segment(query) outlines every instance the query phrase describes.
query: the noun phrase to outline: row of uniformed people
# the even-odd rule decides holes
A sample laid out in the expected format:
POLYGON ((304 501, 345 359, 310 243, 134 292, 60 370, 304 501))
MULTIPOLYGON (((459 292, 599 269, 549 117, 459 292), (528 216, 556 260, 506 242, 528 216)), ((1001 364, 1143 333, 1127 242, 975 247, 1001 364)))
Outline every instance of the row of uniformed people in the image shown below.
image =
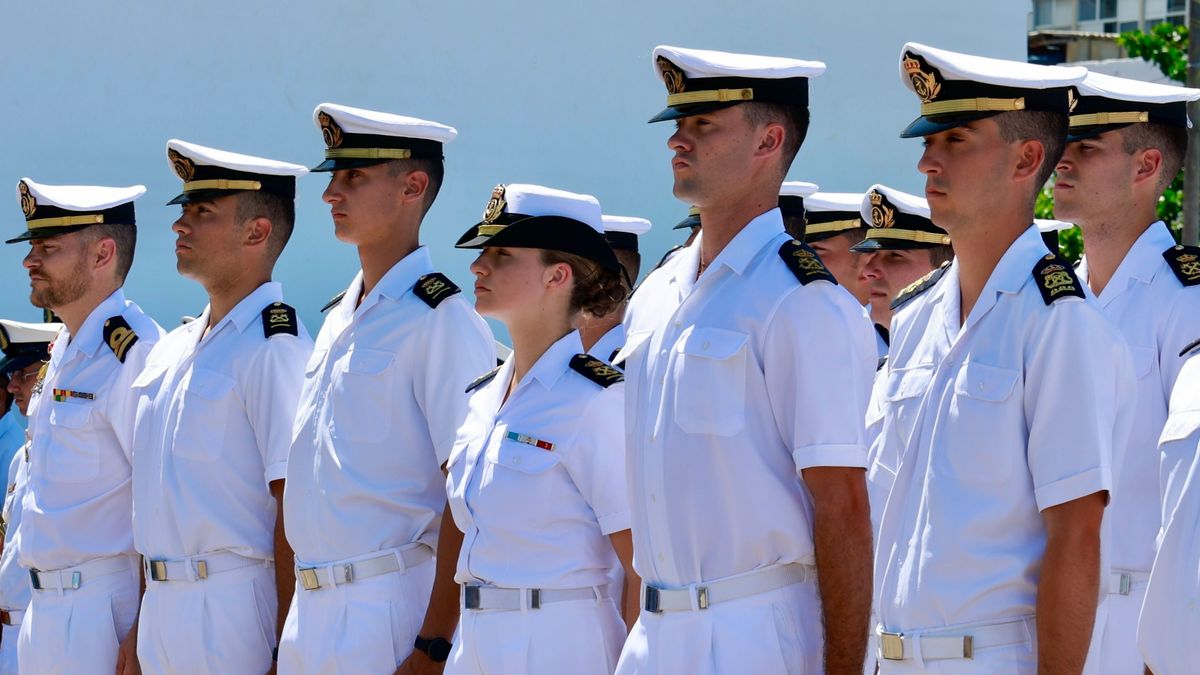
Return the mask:
MULTIPOLYGON (((282 469, 285 538, 275 536, 276 574, 287 542, 296 549, 297 587, 280 646, 281 670, 389 669, 418 645, 406 667, 417 671, 448 652, 445 633, 465 609, 451 666, 460 672, 577 669, 579 643, 603 632, 601 657, 615 659, 616 597, 607 583, 566 588, 520 577, 532 565, 503 544, 524 539, 535 557, 554 548, 527 521, 556 526, 541 492, 569 486, 588 508, 570 534, 587 536, 590 555, 565 562, 570 572, 612 570, 622 556, 620 500, 626 499, 636 571, 625 569, 624 600, 638 573, 646 579, 640 621, 624 647, 620 672, 782 672, 797 664, 838 672, 862 667, 870 599, 871 532, 862 468, 888 469, 875 560, 881 665, 894 672, 968 658, 965 670, 1028 669, 1041 658, 1081 663, 1093 622, 1051 603, 1033 620, 1035 596, 1079 601, 1101 569, 1086 536, 1112 486, 1107 454, 1122 447, 1128 387, 1123 344, 1062 260, 1047 252, 1029 217, 1052 137, 1001 136, 999 112, 1066 114, 1082 74, 968 57, 909 44, 901 68, 924 104, 910 135, 925 136, 931 214, 945 232, 906 217, 921 207, 882 188, 871 191, 871 224, 954 239, 955 262, 908 294, 891 323, 892 353, 876 381, 882 425, 870 455, 862 422, 878 348, 857 301, 837 288, 812 249, 792 241, 774 204, 806 119, 807 82, 822 64, 660 47, 655 63, 669 90, 668 108, 655 119, 674 119, 676 196, 699 205, 704 232, 643 284, 626 314, 627 341, 614 360, 629 366, 625 412, 628 494, 615 495, 601 473, 625 455, 592 438, 620 375, 602 360, 574 354, 573 313, 617 302, 624 291, 589 198, 515 185, 494 194, 484 218, 459 244, 486 247, 476 266, 478 306, 508 323, 517 348, 496 377, 462 397, 456 365, 480 372, 491 359, 487 330, 415 244, 418 226, 438 186, 444 127, 334 106, 317 108, 333 176, 326 194, 339 238, 359 246, 362 271, 331 312, 308 361, 282 468, 270 424, 255 429, 257 514, 268 514, 282 469), (530 431, 562 424, 537 394, 573 372, 594 383, 567 413, 576 445, 530 431), (740 172, 737 151, 720 150, 721 134, 747 130, 761 152, 740 172), (442 463, 448 463, 449 517, 466 538, 436 537, 442 463), (994 158, 1014 144, 1013 172, 989 175, 954 153, 994 158), (1011 481, 1017 451, 1034 479, 1026 499, 1011 481), (507 489, 534 499, 520 514, 494 505, 507 489), (608 298, 574 297, 608 278, 608 298), (1081 584, 1062 579, 1063 561, 1080 568, 1081 584), (437 584, 429 561, 434 545, 441 551, 437 584), (713 92, 754 91, 754 103, 713 92), (1089 439, 1081 452, 1055 452, 1080 438, 1089 439), (1082 536, 1064 555, 1059 534, 1082 536), (1060 383, 1089 378, 1071 397, 1060 383), (1084 367, 1097 360, 1115 365, 1101 374, 1084 367), (441 636, 415 630, 420 617, 441 636)), ((65 319, 42 386, 62 384, 34 405, 25 514, 35 543, 17 545, 21 561, 77 559, 60 567, 30 566, 36 591, 20 642, 23 669, 52 673, 57 664, 118 661, 115 641, 128 625, 132 548, 77 552, 121 511, 51 505, 95 485, 87 451, 106 433, 133 468, 133 538, 149 579, 143 610, 160 623, 131 633, 143 666, 162 671, 269 666, 270 590, 257 581, 271 558, 203 537, 225 529, 215 509, 255 503, 221 491, 213 449, 195 441, 197 413, 233 446, 229 397, 276 380, 224 371, 236 348, 205 364, 199 353, 223 334, 250 332, 263 347, 245 365, 271 372, 275 345, 302 343, 303 329, 266 283, 291 221, 253 200, 272 183, 211 150, 178 146, 172 159, 185 182, 177 252, 181 271, 204 283, 211 302, 202 319, 178 329, 180 353, 147 349, 158 334, 118 290, 129 260, 119 254, 130 194, 64 192, 22 181, 34 300, 65 319), (99 603, 117 627, 112 639, 63 640, 64 617, 84 626, 99 603), (160 491, 139 508, 141 462, 160 491), (127 379, 137 394, 133 407, 110 386, 127 379), (179 480, 214 482, 188 497, 179 480), (161 515, 176 498, 196 513, 161 515), (86 461, 46 466, 72 450, 86 461), (59 550, 35 544, 59 536, 59 550)), ((1186 284, 1190 251, 1172 247, 1166 262, 1186 284)), ((1112 110, 1087 119, 1103 135, 1112 110)), ((287 400, 285 381, 268 398, 287 400)), ((120 489, 88 497, 89 507, 120 489)))

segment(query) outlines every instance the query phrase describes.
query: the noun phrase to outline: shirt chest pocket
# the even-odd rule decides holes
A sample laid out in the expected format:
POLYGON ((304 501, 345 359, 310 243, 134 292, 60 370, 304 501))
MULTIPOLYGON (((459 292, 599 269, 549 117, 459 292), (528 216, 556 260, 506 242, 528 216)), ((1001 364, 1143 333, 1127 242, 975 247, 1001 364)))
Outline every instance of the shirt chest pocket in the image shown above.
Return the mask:
POLYGON ((52 401, 49 422, 52 431, 48 444, 34 444, 43 448, 46 475, 53 481, 72 483, 87 482, 98 478, 100 463, 96 434, 91 424, 93 404, 52 401))
POLYGON ((505 440, 487 453, 488 461, 498 466, 529 476, 535 476, 547 473, 562 460, 560 454, 552 450, 546 450, 524 443, 509 440, 505 440))
POLYGON ((675 416, 677 424, 686 432, 722 436, 734 436, 743 430, 745 422, 746 371, 748 334, 716 328, 695 328, 676 344, 678 354, 675 366, 675 416))
POLYGON ((1135 376, 1139 381, 1152 373, 1157 359, 1157 353, 1155 349, 1148 347, 1131 346, 1129 348, 1134 370, 1135 376))
POLYGON ((236 400, 234 390, 236 381, 227 375, 207 369, 194 368, 184 386, 172 451, 173 456, 200 461, 213 461, 220 457, 227 442, 226 435, 231 417, 245 414, 236 400))
POLYGON ((876 460, 893 473, 896 472, 903 449, 907 447, 911 439, 920 405, 924 398, 933 376, 933 365, 921 365, 916 367, 889 370, 882 395, 885 418, 882 433, 888 436, 880 440, 881 446, 876 460))
POLYGON ((360 348, 347 353, 334 386, 332 406, 334 436, 354 442, 378 443, 387 439, 392 425, 393 381, 392 367, 395 357, 393 352, 360 348))
POLYGON ((955 379, 952 415, 956 421, 952 428, 961 431, 944 444, 958 476, 975 478, 988 484, 1001 484, 1015 477, 1018 469, 1018 458, 1023 459, 1025 454, 1003 450, 1014 447, 1023 447, 1026 437, 1023 407, 1018 398, 1013 396, 1021 376, 1018 370, 969 361, 959 369, 955 379), (981 462, 981 457, 986 457, 986 470, 981 462), (990 447, 998 450, 989 452, 990 447))

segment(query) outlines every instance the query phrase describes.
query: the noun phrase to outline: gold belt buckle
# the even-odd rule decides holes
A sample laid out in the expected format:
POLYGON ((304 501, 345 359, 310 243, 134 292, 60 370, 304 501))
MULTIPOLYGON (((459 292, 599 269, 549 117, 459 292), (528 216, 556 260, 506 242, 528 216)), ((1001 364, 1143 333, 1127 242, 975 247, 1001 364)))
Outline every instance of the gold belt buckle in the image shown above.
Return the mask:
POLYGON ((150 563, 150 575, 152 580, 157 581, 164 581, 168 580, 168 575, 167 562, 164 560, 152 560, 150 563))
POLYGON ((302 586, 306 590, 315 590, 321 587, 316 572, 316 568, 300 568, 298 571, 302 586))
POLYGON ((881 657, 886 660, 904 660, 903 637, 903 633, 893 632, 879 632, 879 640, 881 657))

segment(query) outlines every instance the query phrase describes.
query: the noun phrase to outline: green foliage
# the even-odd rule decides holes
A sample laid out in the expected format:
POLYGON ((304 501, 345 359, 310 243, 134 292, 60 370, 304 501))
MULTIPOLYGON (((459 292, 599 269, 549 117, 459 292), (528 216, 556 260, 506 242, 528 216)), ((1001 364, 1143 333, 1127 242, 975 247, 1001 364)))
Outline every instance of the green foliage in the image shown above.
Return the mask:
MULTIPOLYGON (((1159 23, 1148 32, 1136 31, 1123 32, 1116 41, 1133 57, 1139 57, 1156 65, 1164 75, 1175 81, 1185 82, 1187 75, 1188 26, 1165 23, 1159 23)), ((1166 222, 1178 242, 1183 224, 1183 176, 1181 171, 1161 196, 1157 208, 1158 217, 1166 222)), ((1075 262, 1084 251, 1081 231, 1077 227, 1059 232, 1059 243, 1062 254, 1075 262)), ((1035 218, 1053 218, 1053 194, 1051 181, 1039 194, 1035 208, 1035 218)))

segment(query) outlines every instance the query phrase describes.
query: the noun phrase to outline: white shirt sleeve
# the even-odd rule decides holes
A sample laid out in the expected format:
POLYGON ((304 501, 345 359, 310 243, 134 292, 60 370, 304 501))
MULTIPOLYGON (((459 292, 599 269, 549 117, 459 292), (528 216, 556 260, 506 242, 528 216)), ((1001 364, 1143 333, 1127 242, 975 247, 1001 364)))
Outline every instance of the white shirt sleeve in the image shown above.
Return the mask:
POLYGON ((576 487, 595 514, 603 534, 608 535, 630 528, 631 520, 626 482, 625 463, 624 408, 624 382, 609 387, 591 400, 578 418, 579 430, 563 456, 562 462, 576 487))
MULTIPOLYGON (((135 420, 137 409, 137 396, 132 386, 137 377, 141 374, 155 342, 140 339, 126 353, 126 359, 115 372, 115 379, 108 388, 108 399, 106 407, 106 413, 117 440, 127 460, 132 465, 135 420)), ((98 348, 108 350, 107 345, 98 348)))
POLYGON ((767 395, 781 436, 792 452, 798 470, 818 466, 867 467, 867 453, 864 419, 877 360, 873 330, 861 309, 855 306, 856 313, 847 309, 853 302, 852 298, 831 297, 830 293, 845 293, 840 288, 805 288, 789 293, 775 313, 766 329, 762 359, 767 395))
POLYGON ((292 438, 293 423, 305 374, 306 363, 311 355, 313 344, 306 336, 277 335, 266 339, 258 349, 247 370, 243 373, 239 386, 244 393, 244 405, 264 466, 264 481, 268 486, 273 481, 283 479, 286 474, 287 460, 292 438))
POLYGON ((1131 425, 1131 392, 1137 392, 1131 359, 1125 343, 1103 317, 1083 302, 1059 301, 1033 329, 1026 344, 1024 406, 1028 429, 1027 458, 1039 511, 1113 487, 1112 462, 1115 447, 1126 442, 1131 425))

